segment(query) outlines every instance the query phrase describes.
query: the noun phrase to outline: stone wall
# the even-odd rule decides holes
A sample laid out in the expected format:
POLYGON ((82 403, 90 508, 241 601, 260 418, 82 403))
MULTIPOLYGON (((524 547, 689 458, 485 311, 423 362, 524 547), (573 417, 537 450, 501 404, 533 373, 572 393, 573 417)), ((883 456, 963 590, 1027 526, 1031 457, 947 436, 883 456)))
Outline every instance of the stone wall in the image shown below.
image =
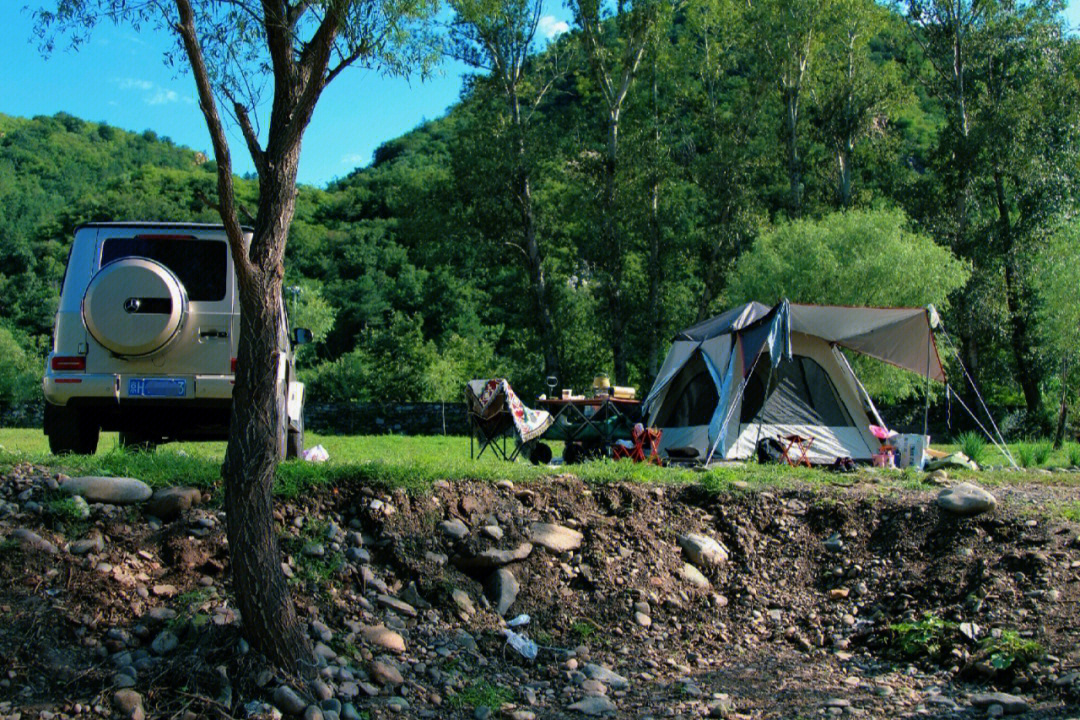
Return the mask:
MULTIPOLYGON (((360 435, 382 434, 425 435, 443 434, 443 405, 439 403, 400 403, 396 404, 356 403, 308 403, 305 408, 305 422, 307 429, 321 433, 360 435)), ((467 415, 464 403, 446 403, 445 408, 445 425, 447 434, 460 435, 467 433, 467 415)))

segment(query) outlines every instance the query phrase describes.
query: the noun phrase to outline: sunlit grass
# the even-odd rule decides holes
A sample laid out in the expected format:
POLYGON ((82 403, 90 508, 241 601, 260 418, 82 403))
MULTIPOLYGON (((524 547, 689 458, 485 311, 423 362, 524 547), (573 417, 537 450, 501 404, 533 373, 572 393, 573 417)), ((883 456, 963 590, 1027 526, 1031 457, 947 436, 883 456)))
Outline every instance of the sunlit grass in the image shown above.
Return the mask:
MULTIPOLYGON (((777 465, 737 464, 717 466, 707 470, 678 467, 663 468, 626 461, 598 460, 580 464, 534 466, 525 459, 507 464, 488 450, 480 460, 471 459, 467 436, 358 436, 324 435, 307 433, 307 446, 324 445, 331 459, 326 463, 284 462, 279 465, 276 492, 282 497, 296 497, 312 486, 360 483, 387 488, 403 488, 412 493, 426 493, 435 481, 511 481, 519 484, 545 481, 567 473, 593 484, 620 482, 685 485, 696 484, 710 492, 739 492, 749 489, 796 486, 839 487, 867 481, 885 487, 907 490, 926 490, 925 474, 912 470, 863 470, 851 475, 777 465)), ((128 451, 119 447, 115 433, 102 434, 97 455, 56 457, 49 454, 47 440, 40 430, 0 429, 0 471, 22 461, 43 465, 72 476, 89 474, 138 477, 154 487, 184 484, 212 490, 220 486, 220 467, 225 451, 225 442, 169 443, 150 453, 128 451)), ((990 485, 1017 484, 1036 480, 1049 484, 1080 484, 1080 476, 1068 474, 1040 475, 1000 471, 982 472, 949 470, 950 476, 990 485)), ((560 443, 554 446, 556 457, 563 451, 560 443)))

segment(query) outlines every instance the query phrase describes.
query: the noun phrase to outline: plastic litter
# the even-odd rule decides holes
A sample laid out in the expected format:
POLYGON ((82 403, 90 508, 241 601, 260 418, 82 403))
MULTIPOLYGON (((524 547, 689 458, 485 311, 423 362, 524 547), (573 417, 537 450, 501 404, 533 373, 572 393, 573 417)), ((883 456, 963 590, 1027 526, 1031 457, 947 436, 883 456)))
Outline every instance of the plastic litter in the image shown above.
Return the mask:
POLYGON ((516 627, 520 625, 525 625, 529 623, 531 619, 528 614, 521 614, 506 622, 508 627, 516 627))
POLYGON ((519 634, 509 629, 503 629, 502 632, 507 639, 507 644, 509 645, 525 658, 529 660, 534 660, 538 653, 538 647, 536 643, 523 634, 519 634))
POLYGON ((329 454, 325 448, 320 444, 308 449, 304 450, 302 456, 303 460, 310 462, 326 462, 329 458, 329 454))

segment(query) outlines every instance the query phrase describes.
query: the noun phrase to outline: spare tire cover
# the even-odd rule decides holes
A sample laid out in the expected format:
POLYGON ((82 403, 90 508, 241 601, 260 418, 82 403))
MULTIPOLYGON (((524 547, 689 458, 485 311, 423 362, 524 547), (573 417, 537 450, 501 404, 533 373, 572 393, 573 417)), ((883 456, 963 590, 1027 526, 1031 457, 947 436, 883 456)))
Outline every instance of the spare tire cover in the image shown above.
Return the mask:
POLYGON ((138 257, 128 257, 113 262, 100 269, 90 282, 83 300, 82 312, 87 329, 100 344, 118 355, 135 356, 150 354, 164 348, 178 333, 187 309, 186 293, 177 277, 166 267, 155 261, 138 257))

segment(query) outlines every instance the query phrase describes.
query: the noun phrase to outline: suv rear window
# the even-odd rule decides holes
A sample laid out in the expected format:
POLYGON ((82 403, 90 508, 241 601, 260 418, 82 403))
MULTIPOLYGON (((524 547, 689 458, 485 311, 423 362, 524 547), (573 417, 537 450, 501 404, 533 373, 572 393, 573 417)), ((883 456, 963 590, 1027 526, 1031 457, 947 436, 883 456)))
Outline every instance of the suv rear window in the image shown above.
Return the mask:
POLYGON ((184 286, 190 301, 220 301, 225 298, 227 273, 227 244, 223 241, 215 241, 173 238, 136 237, 132 238, 110 238, 105 240, 102 246, 100 266, 127 257, 141 257, 157 261, 172 271, 184 286))

